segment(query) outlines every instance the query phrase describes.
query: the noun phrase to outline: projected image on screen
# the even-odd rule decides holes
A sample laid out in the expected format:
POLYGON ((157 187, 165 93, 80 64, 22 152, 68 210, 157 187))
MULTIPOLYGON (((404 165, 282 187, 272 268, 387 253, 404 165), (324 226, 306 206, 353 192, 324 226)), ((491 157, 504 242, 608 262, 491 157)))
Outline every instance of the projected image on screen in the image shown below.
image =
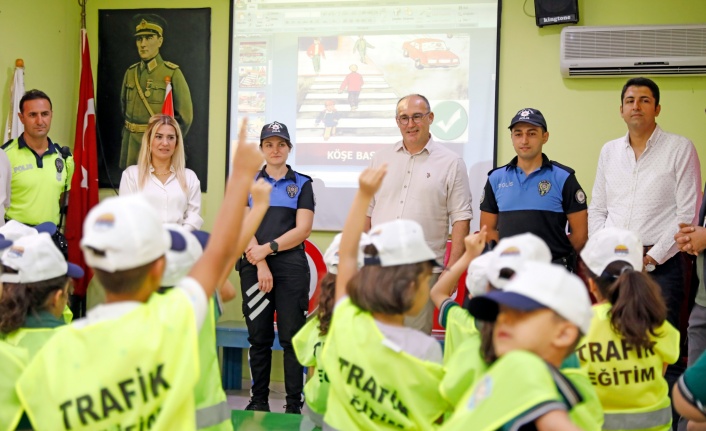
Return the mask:
POLYGON ((296 126, 297 144, 297 164, 302 165, 321 165, 333 167, 329 176, 319 169, 324 183, 336 182, 339 166, 366 166, 375 152, 400 140, 400 133, 394 118, 397 100, 404 95, 419 92, 431 100, 447 104, 436 123, 436 137, 450 144, 459 143, 455 149, 462 155, 460 143, 467 141, 469 39, 467 35, 459 37, 442 34, 402 34, 398 35, 371 35, 312 37, 299 37, 298 42, 297 92, 298 108, 296 126), (452 115, 444 120, 447 110, 452 115))
MULTIPOLYGON (((230 140, 237 139, 241 119, 248 117, 247 136, 257 141, 263 124, 277 121, 287 125, 293 146, 287 162, 295 170, 312 178, 317 202, 314 224, 316 230, 340 230, 356 190, 359 173, 368 165, 374 154, 402 140, 395 118, 397 101, 408 94, 422 94, 428 98, 434 118, 430 131, 434 140, 462 157, 468 170, 475 214, 479 214, 478 204, 488 172, 493 166, 495 140, 498 0, 382 0, 372 3, 353 0, 319 1, 283 0, 234 0, 232 48, 230 74, 230 140)), ((470 228, 478 229, 476 217, 470 228)))

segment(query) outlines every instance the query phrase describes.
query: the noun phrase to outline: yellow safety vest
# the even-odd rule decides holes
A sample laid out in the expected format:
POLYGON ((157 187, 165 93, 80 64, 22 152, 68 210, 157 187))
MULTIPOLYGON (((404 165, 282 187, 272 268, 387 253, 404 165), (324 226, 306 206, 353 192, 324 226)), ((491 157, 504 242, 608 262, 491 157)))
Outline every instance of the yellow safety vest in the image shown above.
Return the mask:
POLYGON ((453 306, 448 311, 445 331, 444 354, 444 366, 453 355, 457 347, 466 340, 479 334, 475 324, 475 320, 467 310, 459 306, 453 306))
POLYGON ((14 430, 20 420, 23 411, 18 397, 15 388, 16 383, 23 371, 29 359, 26 350, 12 346, 0 341, 0 383, 0 431, 10 431, 14 430))
POLYGON ((73 318, 73 313, 70 308, 66 305, 63 310, 62 315, 63 319, 66 324, 70 324, 72 322, 73 318))
POLYGON ((207 316, 198 336, 198 341, 200 376, 194 391, 195 396, 197 429, 212 431, 233 431, 233 425, 231 421, 231 411, 227 403, 227 397, 222 387, 220 369, 217 352, 215 326, 216 322, 215 313, 215 302, 213 296, 209 301, 207 316))
POLYGON ((572 408, 569 412, 569 416, 572 422, 584 431, 601 431, 604 423, 604 415, 602 406, 596 393, 586 374, 583 370, 576 368, 569 369, 563 368, 560 371, 574 386, 583 398, 583 400, 572 408))
POLYGON ((442 396, 448 401, 451 406, 456 406, 461 400, 463 396, 476 382, 481 377, 486 373, 488 366, 483 359, 480 352, 481 339, 480 333, 476 332, 475 334, 459 344, 454 350, 453 354, 449 357, 445 347, 444 359, 445 363, 444 368, 445 374, 440 384, 439 390, 442 396))
POLYGON ((529 352, 518 350, 506 354, 495 362, 484 376, 480 378, 474 387, 467 391, 462 400, 456 407, 454 413, 441 429, 445 431, 452 430, 495 431, 512 422, 538 405, 565 404, 557 388, 548 364, 537 356, 529 352))
POLYGON ((101 321, 83 328, 68 327, 55 334, 27 367, 17 384, 18 396, 34 427, 41 430, 103 430, 108 429, 195 430, 194 387, 198 378, 197 338, 193 307, 184 293, 172 291, 164 295, 152 295, 148 302, 115 319, 101 321))
POLYGON ((667 383, 662 374, 664 363, 673 363, 678 359, 679 349, 679 332, 667 321, 656 331, 659 336, 652 338, 655 344, 649 349, 638 349, 625 342, 620 335, 611 329, 610 320, 611 304, 605 303, 594 306, 594 315, 589 332, 578 347, 577 351, 582 368, 586 371, 589 379, 595 388, 604 410, 604 430, 633 430, 666 431, 671 428, 672 415, 667 383))
POLYGON ((314 317, 303 326, 292 339, 292 344, 298 360, 304 366, 315 368, 315 375, 309 379, 304 388, 305 400, 310 409, 314 412, 320 415, 324 415, 326 411, 327 401, 329 390, 329 380, 323 368, 323 362, 320 357, 324 345, 326 340, 326 336, 321 336, 319 332, 319 321, 318 317, 314 317))
POLYGON ((337 303, 322 357, 324 366, 330 381, 328 404, 324 420, 328 425, 340 430, 382 430, 386 429, 427 430, 436 428, 434 422, 451 406, 439 395, 438 387, 443 374, 442 365, 421 360, 403 351, 383 336, 370 313, 364 311, 352 304, 348 297, 337 303))
POLYGON ((67 327, 62 325, 54 328, 20 328, 6 336, 5 340, 7 343, 27 350, 30 359, 34 357, 45 344, 57 333, 65 329, 67 327))

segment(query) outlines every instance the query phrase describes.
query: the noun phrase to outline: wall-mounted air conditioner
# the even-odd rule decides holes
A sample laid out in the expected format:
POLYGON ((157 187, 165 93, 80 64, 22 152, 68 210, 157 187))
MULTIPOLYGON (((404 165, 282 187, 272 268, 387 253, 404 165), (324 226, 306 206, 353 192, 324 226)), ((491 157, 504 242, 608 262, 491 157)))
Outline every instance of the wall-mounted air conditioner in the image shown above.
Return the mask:
POLYGON ((690 25, 632 26, 591 27, 585 26, 565 27, 561 33, 560 62, 562 77, 611 77, 627 75, 654 76, 685 75, 706 75, 706 24, 690 25))

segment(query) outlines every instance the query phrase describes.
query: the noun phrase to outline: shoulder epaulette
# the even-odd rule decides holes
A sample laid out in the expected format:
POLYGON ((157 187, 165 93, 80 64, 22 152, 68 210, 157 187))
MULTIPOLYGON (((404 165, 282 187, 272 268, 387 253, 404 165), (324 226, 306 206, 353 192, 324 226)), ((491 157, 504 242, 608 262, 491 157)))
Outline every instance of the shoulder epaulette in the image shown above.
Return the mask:
MULTIPOLYGON (((53 144, 58 154, 62 157, 63 157, 63 154, 61 152, 61 151, 63 147, 57 143, 52 142, 52 146, 53 144)), ((67 157, 71 157, 74 155, 70 151, 67 157)))
POLYGON ((168 68, 173 69, 178 69, 179 67, 178 65, 169 61, 164 61, 164 63, 168 68))
POLYGON ((493 172, 498 170, 501 169, 507 168, 508 165, 507 164, 495 168, 489 171, 487 175, 490 176, 493 172))
POLYGON ((298 175, 304 177, 313 182, 312 176, 311 178, 310 176, 297 172, 295 173, 298 175))
POLYGON ((128 70, 131 69, 132 69, 138 66, 141 63, 137 62, 139 63, 131 64, 133 65, 129 66, 128 70))
POLYGON ((15 139, 10 139, 10 140, 3 144, 0 148, 4 150, 10 146, 15 139))
POLYGON ((573 169, 569 167, 559 163, 555 161, 551 161, 551 164, 560 168, 566 171, 570 174, 574 174, 575 172, 573 169))

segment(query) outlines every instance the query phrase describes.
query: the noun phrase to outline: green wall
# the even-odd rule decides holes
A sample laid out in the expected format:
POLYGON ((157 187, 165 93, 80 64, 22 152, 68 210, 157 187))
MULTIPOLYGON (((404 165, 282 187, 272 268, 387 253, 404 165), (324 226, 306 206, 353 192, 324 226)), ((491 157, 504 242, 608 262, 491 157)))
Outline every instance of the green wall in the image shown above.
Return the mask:
MULTIPOLYGON (((580 181, 590 196, 599 152, 603 143, 627 133, 619 112, 619 94, 625 78, 595 79, 562 79, 559 70, 559 47, 561 26, 536 27, 534 18, 524 12, 533 13, 532 1, 504 0, 501 24, 498 160, 501 165, 514 156, 506 125, 516 111, 526 106, 541 109, 548 121, 550 139, 544 150, 550 157, 574 168, 580 181)), ((39 88, 47 92, 52 99, 55 113, 50 136, 58 143, 73 145, 78 90, 80 10, 76 0, 0 0, 0 65, 4 70, 0 93, 0 120, 4 128, 9 108, 9 89, 16 57, 25 59, 25 88, 39 88)), ((97 34, 98 9, 212 7, 212 19, 209 154, 209 192, 203 196, 202 213, 206 222, 205 229, 210 230, 224 192, 227 110, 229 0, 87 0, 87 26, 92 53, 93 71, 97 70, 98 51, 97 34)), ((691 23, 706 22, 706 2, 690 0, 579 0, 581 26, 691 23)), ((687 136, 695 143, 702 162, 702 174, 706 172, 706 128, 704 124, 704 110, 706 103, 706 77, 672 78, 657 78, 662 91, 662 112, 658 120, 663 129, 687 136)), ((227 305, 225 319, 242 319, 239 298, 227 305)), ((311 239, 324 251, 334 234, 315 231, 311 239)), ((101 300, 100 288, 91 289, 90 304, 101 300)), ((103 190, 101 196, 109 196, 113 191, 103 190)), ((233 273, 231 280, 237 286, 237 274, 233 273)))
MULTIPOLYGON (((628 78, 562 79, 559 68, 560 33, 563 26, 536 27, 534 18, 523 13, 523 0, 505 0, 502 12, 499 89, 498 164, 507 163, 514 155, 507 125, 514 114, 523 107, 534 107, 541 110, 547 120, 550 137, 544 149, 548 156, 575 169, 579 181, 590 197, 599 153, 603 143, 623 135, 628 131, 619 113, 621 88, 628 78)), ((706 2, 689 0, 579 0, 580 26, 706 23, 706 2)), ((704 112, 706 105, 706 77, 663 77, 654 79, 660 85, 662 110, 657 122, 666 130, 686 136, 694 142, 702 162, 702 177, 706 170, 706 132, 704 112)), ((533 15, 533 1, 528 1, 527 11, 533 15)))

